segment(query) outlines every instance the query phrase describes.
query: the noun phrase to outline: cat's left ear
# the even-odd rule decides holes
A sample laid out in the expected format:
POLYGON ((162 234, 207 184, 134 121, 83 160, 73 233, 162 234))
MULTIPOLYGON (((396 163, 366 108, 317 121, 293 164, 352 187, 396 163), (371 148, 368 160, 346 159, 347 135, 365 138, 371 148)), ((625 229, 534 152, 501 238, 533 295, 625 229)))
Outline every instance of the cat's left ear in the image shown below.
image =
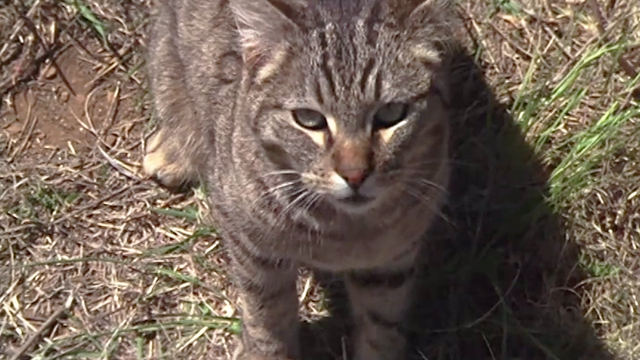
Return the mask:
POLYGON ((443 11, 451 11, 454 5, 452 0, 409 0, 408 4, 410 11, 410 18, 417 16, 424 16, 426 12, 437 16, 442 14, 443 11))
POLYGON ((454 2, 450 0, 391 0, 402 2, 402 12, 398 13, 398 21, 403 24, 409 35, 405 42, 413 60, 421 62, 434 71, 432 87, 437 90, 445 103, 449 103, 451 99, 451 91, 448 85, 449 83, 451 55, 455 53, 459 44, 457 38, 461 28, 459 20, 454 8, 454 2))
POLYGON ((430 38, 432 42, 447 42, 452 39, 457 37, 461 24, 455 10, 453 1, 449 0, 409 0, 412 5, 406 10, 409 10, 408 15, 405 19, 405 23, 411 33, 421 40, 430 38))
POLYGON ((244 63, 251 68, 267 66, 270 61, 278 57, 278 52, 283 52, 283 46, 287 46, 288 37, 299 30, 298 22, 302 14, 301 4, 293 0, 230 0, 230 6, 237 24, 244 63))

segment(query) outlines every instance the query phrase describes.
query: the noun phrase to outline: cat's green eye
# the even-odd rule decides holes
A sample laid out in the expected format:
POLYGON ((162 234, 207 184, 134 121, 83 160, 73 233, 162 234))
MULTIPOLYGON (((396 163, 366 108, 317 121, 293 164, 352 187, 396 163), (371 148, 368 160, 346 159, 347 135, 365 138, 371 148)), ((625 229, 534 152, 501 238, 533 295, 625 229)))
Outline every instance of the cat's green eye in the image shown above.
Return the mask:
POLYGON ((397 124, 406 118, 408 114, 409 105, 402 103, 398 103, 392 102, 384 105, 379 108, 374 115, 373 122, 373 127, 376 129, 382 129, 391 127, 397 124))
POLYGON ((292 111, 292 115, 296 123, 302 127, 311 130, 323 130, 327 128, 327 121, 326 117, 322 114, 314 110, 308 109, 296 109, 292 111))

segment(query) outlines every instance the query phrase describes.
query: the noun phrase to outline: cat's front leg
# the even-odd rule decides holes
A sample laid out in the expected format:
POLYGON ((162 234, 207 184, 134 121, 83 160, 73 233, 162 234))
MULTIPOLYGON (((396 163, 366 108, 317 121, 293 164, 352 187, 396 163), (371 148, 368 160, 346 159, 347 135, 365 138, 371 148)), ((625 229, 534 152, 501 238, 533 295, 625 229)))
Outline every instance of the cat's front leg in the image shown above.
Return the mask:
POLYGON ((143 167, 146 174, 154 179, 162 185, 171 189, 178 189, 194 185, 198 183, 203 175, 201 172, 202 168, 199 163, 202 159, 203 147, 208 145, 202 140, 202 134, 197 134, 187 129, 181 129, 178 131, 167 126, 163 126, 150 136, 145 151, 145 155, 143 161, 143 167))
POLYGON ((388 268, 363 271, 355 271, 348 274, 346 278, 346 282, 355 319, 354 350, 354 360, 404 360, 406 355, 406 340, 403 328, 406 314, 414 284, 414 265, 410 262, 402 265, 388 268))
POLYGON ((193 185, 199 181, 206 164, 206 159, 212 155, 209 147, 211 143, 209 133, 212 129, 211 125, 205 126, 203 120, 203 111, 195 102, 191 95, 190 88, 187 84, 188 75, 179 45, 180 40, 175 34, 179 33, 178 10, 171 5, 175 2, 160 1, 158 5, 159 12, 150 37, 148 64, 155 109, 159 125, 156 131, 147 139, 144 151, 143 168, 146 174, 168 188, 175 189, 185 186, 193 185))
POLYGON ((296 287, 297 269, 292 266, 285 261, 259 257, 240 250, 236 248, 231 251, 234 262, 234 271, 236 284, 239 288, 243 327, 242 344, 234 355, 234 360, 290 360, 299 359, 298 339, 298 304, 296 287))

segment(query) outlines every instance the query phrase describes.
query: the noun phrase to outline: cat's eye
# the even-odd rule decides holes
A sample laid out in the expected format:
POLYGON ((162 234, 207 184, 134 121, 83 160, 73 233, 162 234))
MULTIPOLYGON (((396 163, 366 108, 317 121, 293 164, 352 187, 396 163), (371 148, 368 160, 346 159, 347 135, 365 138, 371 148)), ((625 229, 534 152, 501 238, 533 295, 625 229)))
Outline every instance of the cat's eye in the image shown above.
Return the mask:
POLYGON ((384 105, 379 108, 374 115, 373 122, 373 127, 376 129, 382 129, 391 127, 397 124, 406 118, 408 114, 409 106, 404 103, 391 102, 384 105))
POLYGON ((327 128, 327 120, 325 116, 319 112, 310 109, 306 109, 298 109, 292 110, 292 115, 296 123, 300 126, 307 129, 312 130, 323 130, 327 128))

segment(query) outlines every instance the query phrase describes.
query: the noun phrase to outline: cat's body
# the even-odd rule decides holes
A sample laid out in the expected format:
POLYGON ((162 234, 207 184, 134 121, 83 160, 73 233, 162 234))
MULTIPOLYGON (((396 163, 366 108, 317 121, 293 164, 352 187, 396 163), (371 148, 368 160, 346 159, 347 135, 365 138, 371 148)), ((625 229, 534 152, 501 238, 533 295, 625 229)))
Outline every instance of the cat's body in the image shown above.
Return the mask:
POLYGON ((296 277, 298 266, 308 266, 344 274, 355 318, 354 355, 357 360, 396 360, 403 359, 405 340, 400 329, 410 295, 415 257, 422 240, 442 202, 449 175, 447 110, 447 47, 452 33, 441 1, 361 0, 276 1, 272 0, 165 0, 161 5, 150 48, 150 72, 161 127, 148 143, 144 169, 169 187, 201 175, 209 184, 214 219, 221 229, 234 263, 234 271, 243 309, 244 349, 235 356, 243 360, 279 360, 298 358, 296 277))

